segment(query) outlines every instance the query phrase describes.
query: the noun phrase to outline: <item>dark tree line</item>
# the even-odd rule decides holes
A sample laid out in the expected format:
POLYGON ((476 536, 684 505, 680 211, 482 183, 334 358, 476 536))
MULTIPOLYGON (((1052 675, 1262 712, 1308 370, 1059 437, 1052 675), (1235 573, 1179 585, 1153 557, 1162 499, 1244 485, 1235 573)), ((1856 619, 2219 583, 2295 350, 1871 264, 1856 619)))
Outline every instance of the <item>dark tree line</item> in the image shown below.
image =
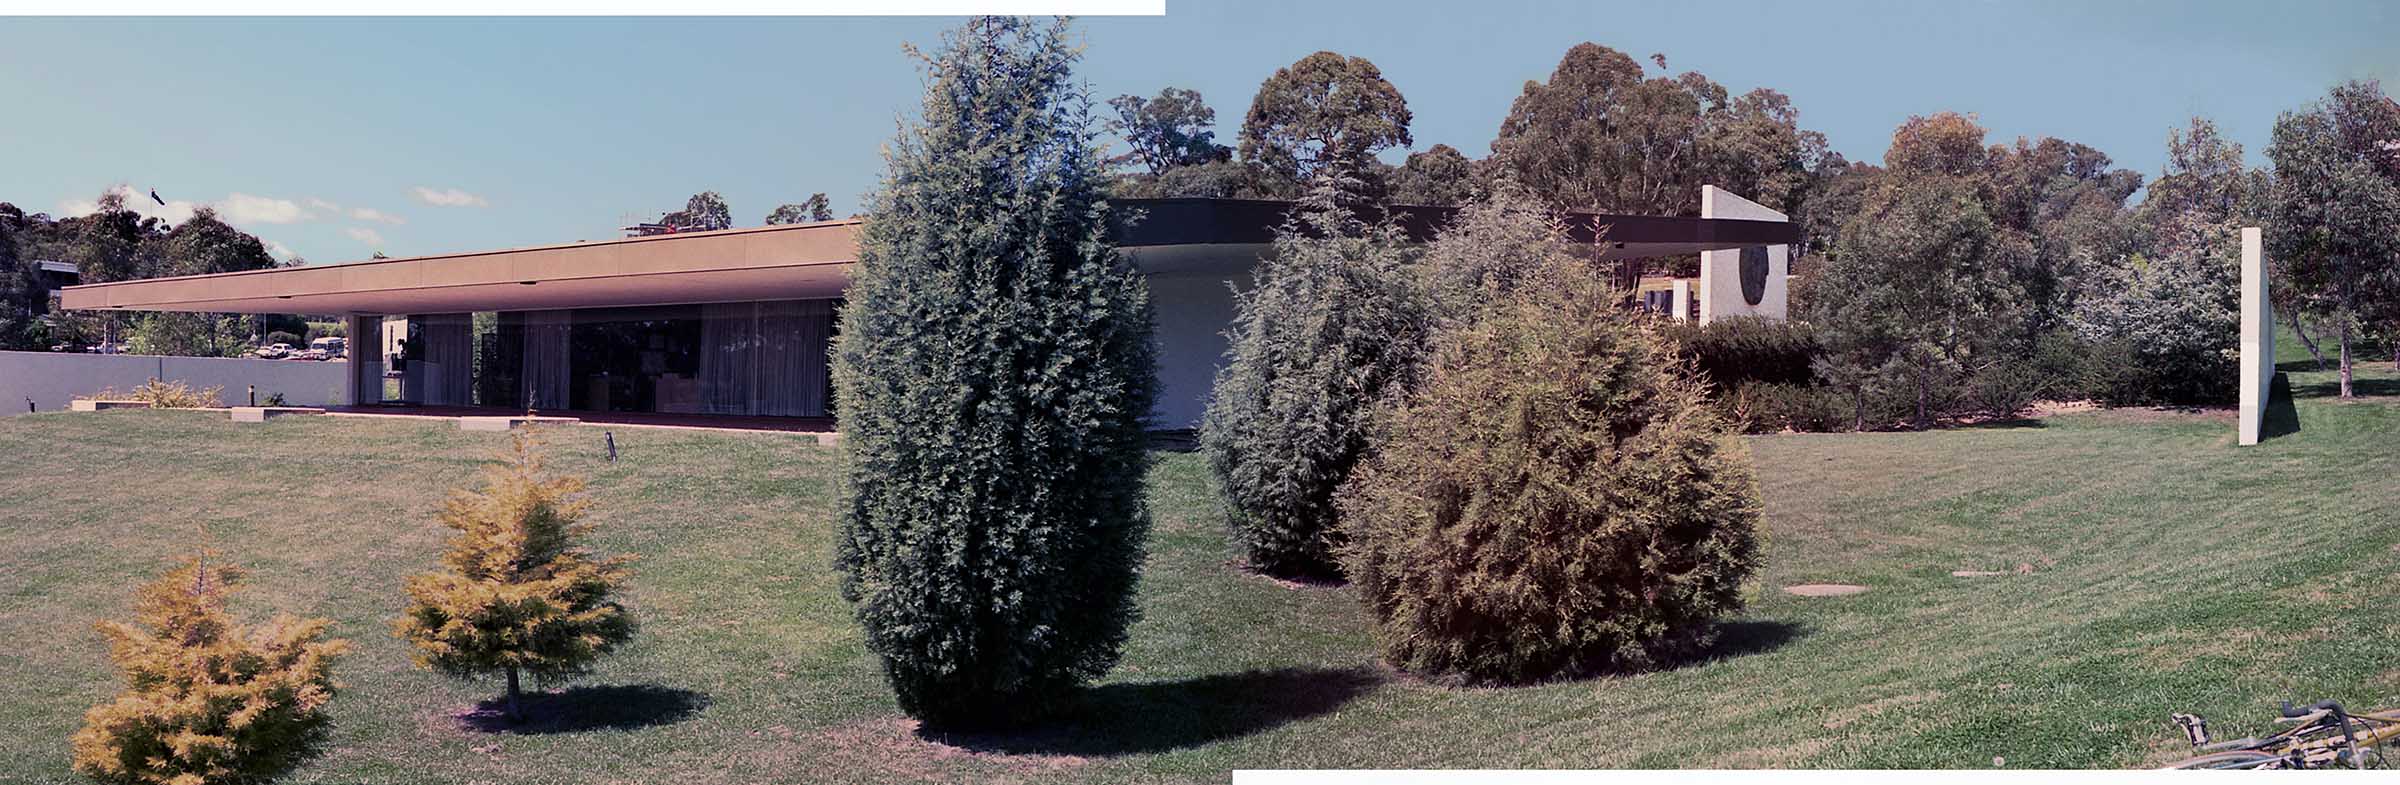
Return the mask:
POLYGON ((205 206, 177 225, 127 209, 124 195, 113 192, 101 195, 94 213, 57 219, 0 202, 0 348, 24 350, 90 346, 108 340, 124 342, 131 351, 153 354, 223 356, 241 353, 255 337, 276 330, 305 332, 306 324, 298 317, 286 315, 253 316, 205 313, 96 314, 60 311, 38 261, 74 263, 83 283, 254 270, 280 266, 261 240, 228 224, 205 206))
MULTIPOLYGON (((663 213, 658 221, 630 228, 637 236, 730 229, 735 225, 729 205, 720 194, 714 191, 705 191, 689 197, 684 209, 663 213)), ((835 219, 826 193, 817 192, 800 202, 779 205, 766 215, 764 223, 769 226, 830 221, 835 219)))
MULTIPOLYGON (((1817 380, 1836 390, 1846 423, 1916 421, 1977 409, 2007 412, 2037 397, 2091 397, 2107 403, 2211 403, 2229 399, 2240 226, 2267 225, 2279 318, 2321 362, 2347 370, 2358 354, 2389 350, 2400 363, 2400 108, 2371 81, 2348 84, 2278 122, 2269 171, 2253 170, 2205 118, 2172 132, 2168 165, 2141 201, 2145 179, 2090 145, 2051 136, 1992 141, 1973 115, 1937 111, 1900 125, 1880 163, 1848 161, 1800 122, 1790 98, 1767 87, 1736 94, 1697 71, 1673 73, 1659 54, 1645 63, 1610 47, 1587 43, 1570 48, 1547 79, 1524 84, 1482 159, 1439 144, 1390 166, 1377 156, 1412 144, 1408 103, 1370 61, 1330 52, 1312 54, 1264 79, 1231 146, 1217 142, 1214 112, 1196 91, 1169 87, 1154 97, 1120 96, 1109 126, 1125 143, 1111 191, 1119 196, 1297 199, 1330 182, 1334 198, 1389 204, 1463 205, 1507 182, 1552 209, 1663 215, 1695 215, 1700 185, 1715 184, 1791 215, 1802 231, 1793 259, 1792 313, 1821 334, 1817 380)), ((1649 259, 1621 271, 1620 283, 1643 271, 1691 275, 1692 258, 1649 259)))
MULTIPOLYGON (((1665 215, 1696 215, 1701 184, 1717 184, 1793 215, 1805 225, 1810 200, 1845 170, 1846 161, 1828 150, 1823 134, 1803 129, 1789 97, 1764 87, 1737 95, 1698 72, 1652 75, 1635 59, 1602 45, 1582 44, 1568 51, 1548 81, 1528 82, 1497 130, 1489 156, 1478 159, 1444 143, 1411 153, 1397 167, 1379 159, 1380 153, 1413 144, 1406 98, 1367 59, 1330 52, 1314 53, 1264 79, 1245 115, 1235 148, 1215 142, 1215 112, 1196 91, 1169 86, 1155 97, 1119 96, 1109 126, 1129 151, 1110 160, 1119 169, 1112 191, 1119 196, 1299 199, 1326 169, 1344 186, 1335 196, 1362 204, 1462 206, 1507 179, 1554 209, 1665 215)), ((1688 273, 1696 258, 1653 260, 1624 274, 1655 268, 1688 273)), ((1653 55, 1653 67, 1665 71, 1665 57, 1653 55)))

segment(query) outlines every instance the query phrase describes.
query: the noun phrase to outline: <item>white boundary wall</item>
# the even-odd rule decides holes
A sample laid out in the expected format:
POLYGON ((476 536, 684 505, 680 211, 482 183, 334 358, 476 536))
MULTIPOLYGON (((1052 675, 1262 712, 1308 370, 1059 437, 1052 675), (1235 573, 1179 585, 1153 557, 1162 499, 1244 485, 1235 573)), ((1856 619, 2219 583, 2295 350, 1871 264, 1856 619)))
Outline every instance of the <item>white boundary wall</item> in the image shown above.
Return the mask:
POLYGON ((2240 360, 2238 444, 2254 445, 2260 442, 2264 418, 2269 404, 2276 367, 2272 307, 2268 292, 2269 280, 2263 257, 2261 228, 2246 227, 2241 230, 2242 250, 2240 292, 2241 310, 2239 346, 2240 360))
MULTIPOLYGON (((1787 292, 1790 246, 1773 245, 1766 248, 1769 267, 1761 299, 1755 307, 1746 301, 1741 290, 1740 249, 1703 252, 1699 281, 1699 319, 1701 323, 1732 316, 1757 316, 1781 320, 1787 318, 1787 292)), ((1732 219, 1786 222, 1788 216, 1712 185, 1703 185, 1701 218, 1732 219)))
POLYGON ((109 386, 123 392, 157 378, 167 381, 181 381, 196 389, 223 386, 222 399, 231 406, 245 403, 247 385, 256 385, 262 402, 272 393, 282 393, 288 404, 302 407, 345 404, 347 361, 308 361, 0 351, 0 413, 23 414, 29 397, 40 411, 64 411, 76 395, 89 395, 109 386))

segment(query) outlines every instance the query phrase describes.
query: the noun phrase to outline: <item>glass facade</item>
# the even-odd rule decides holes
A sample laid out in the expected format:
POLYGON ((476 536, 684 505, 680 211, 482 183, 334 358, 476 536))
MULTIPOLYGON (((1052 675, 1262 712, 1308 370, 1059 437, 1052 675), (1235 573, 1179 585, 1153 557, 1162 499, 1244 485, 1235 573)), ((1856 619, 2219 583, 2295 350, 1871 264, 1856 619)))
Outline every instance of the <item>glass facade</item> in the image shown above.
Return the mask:
POLYGON ((476 319, 463 314, 417 316, 412 358, 435 368, 474 371, 422 380, 420 402, 599 412, 638 412, 772 416, 825 416, 830 413, 829 346, 836 326, 837 300, 800 300, 710 304, 509 312, 476 319))

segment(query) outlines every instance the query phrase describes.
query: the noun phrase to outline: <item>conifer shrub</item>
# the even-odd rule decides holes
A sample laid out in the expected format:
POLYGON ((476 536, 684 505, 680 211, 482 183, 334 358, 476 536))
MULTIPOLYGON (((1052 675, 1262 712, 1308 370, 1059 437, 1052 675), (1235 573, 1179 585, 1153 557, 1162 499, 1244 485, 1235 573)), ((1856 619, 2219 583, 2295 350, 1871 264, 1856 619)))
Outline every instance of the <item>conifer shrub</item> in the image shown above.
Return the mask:
POLYGON ((1278 230, 1271 255, 1260 262, 1252 288, 1238 292, 1226 363, 1217 376, 1198 438, 1223 498, 1231 538, 1252 569, 1282 577, 1330 577, 1337 574, 1334 494, 1371 448, 1371 422, 1378 406, 1404 392, 1413 380, 1432 311, 1411 250, 1396 227, 1365 225, 1339 209, 1306 211, 1278 230))
POLYGON ((1426 247, 1421 276, 1431 290, 1437 327, 1470 319, 1485 303, 1515 298, 1517 289, 1537 283, 1543 269, 1561 252, 1568 229, 1561 217, 1514 182, 1504 170, 1503 180, 1484 197, 1464 204, 1432 243, 1426 247))
POLYGON ((153 785, 209 785, 266 781, 292 769, 320 751, 331 723, 325 709, 338 688, 331 669, 349 642, 323 637, 331 621, 279 615, 263 626, 247 626, 226 610, 226 599, 245 577, 238 567, 193 557, 137 591, 135 622, 105 622, 98 625, 128 686, 118 698, 87 711, 85 724, 71 739, 74 770, 101 782, 153 785))
POLYGON ((631 555, 600 557, 578 544, 596 528, 581 519, 589 504, 581 478, 547 471, 538 441, 528 430, 517 430, 499 462, 485 469, 481 489, 455 491, 439 515, 440 523, 454 531, 443 559, 445 570, 411 576, 406 583, 411 603, 394 626, 395 635, 413 645, 416 665, 462 678, 500 672, 506 679, 506 717, 522 722, 520 673, 529 673, 546 681, 585 674, 593 662, 630 638, 637 625, 628 610, 612 598, 630 574, 631 555))
POLYGON ((834 360, 848 475, 836 556, 843 589, 902 709, 932 728, 990 727, 1032 719, 1115 665, 1136 610, 1133 600, 1149 519, 1145 499, 1146 433, 1156 385, 1147 290, 1142 278, 1107 242, 1108 212, 1088 93, 1071 77, 1077 54, 1064 23, 979 17, 957 30, 929 60, 922 114, 887 150, 889 168, 866 221, 834 360))
POLYGON ((1418 390, 1390 410, 1377 449, 1342 492, 1343 565, 1369 611, 1386 659, 1397 667, 1437 679, 1468 683, 1512 683, 1658 665, 1709 641, 1714 619, 1741 608, 1740 585, 1757 565, 1759 501, 1746 454, 1667 343, 1639 318, 1605 308, 1616 296, 1586 263, 1559 254, 1542 265, 1541 279, 1436 337, 1418 390))

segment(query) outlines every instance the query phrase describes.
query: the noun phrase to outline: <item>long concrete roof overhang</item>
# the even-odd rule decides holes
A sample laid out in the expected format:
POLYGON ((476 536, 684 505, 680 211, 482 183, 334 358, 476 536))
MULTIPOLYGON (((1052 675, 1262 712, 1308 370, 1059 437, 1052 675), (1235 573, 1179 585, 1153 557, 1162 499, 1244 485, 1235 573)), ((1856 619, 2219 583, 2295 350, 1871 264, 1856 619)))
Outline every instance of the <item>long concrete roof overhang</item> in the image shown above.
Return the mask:
MULTIPOLYGON (((859 220, 736 229, 347 263, 91 284, 61 289, 62 308, 245 313, 440 313, 495 310, 531 310, 838 297, 855 260, 859 220)), ((1219 199, 1116 200, 1114 239, 1136 266, 1152 274, 1240 271, 1257 258, 1291 208, 1289 202, 1219 199)), ((1575 213, 1566 223, 1572 241, 1599 244, 1601 258, 1635 258, 1794 242, 1797 227, 1781 222, 1575 213)), ((1456 211, 1450 208, 1397 207, 1392 218, 1414 238, 1430 239, 1456 211)))

